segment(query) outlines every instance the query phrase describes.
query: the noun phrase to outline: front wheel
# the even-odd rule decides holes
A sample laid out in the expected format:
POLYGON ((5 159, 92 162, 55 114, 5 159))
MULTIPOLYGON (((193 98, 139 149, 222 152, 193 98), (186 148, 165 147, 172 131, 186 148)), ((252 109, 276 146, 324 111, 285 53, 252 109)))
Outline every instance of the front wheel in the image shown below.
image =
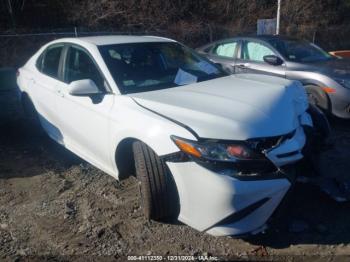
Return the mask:
POLYGON ((175 218, 178 213, 179 207, 178 200, 178 196, 175 183, 166 165, 152 149, 142 142, 135 142, 133 145, 133 150, 135 162, 136 175, 140 183, 141 198, 141 202, 144 214, 147 219, 151 219, 159 221, 175 218))
POLYGON ((310 104, 316 106, 321 109, 327 113, 331 112, 330 111, 330 107, 329 100, 327 95, 320 87, 313 85, 304 85, 308 98, 310 104))
POLYGON ((310 115, 312 119, 314 127, 314 129, 318 136, 319 136, 323 139, 326 139, 330 137, 331 133, 331 128, 328 120, 324 113, 317 107, 314 105, 310 104, 308 109, 307 111, 310 115))

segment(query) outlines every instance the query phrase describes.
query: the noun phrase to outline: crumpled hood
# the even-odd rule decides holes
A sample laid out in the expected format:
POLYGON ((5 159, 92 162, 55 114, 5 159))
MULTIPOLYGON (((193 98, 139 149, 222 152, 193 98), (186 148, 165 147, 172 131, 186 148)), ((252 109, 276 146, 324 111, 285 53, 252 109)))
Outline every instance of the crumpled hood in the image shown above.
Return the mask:
POLYGON ((189 127, 196 132, 199 137, 206 138, 234 140, 244 140, 250 138, 267 137, 285 134, 292 131, 299 125, 298 116, 305 111, 308 105, 304 89, 299 82, 293 82, 275 77, 244 74, 246 75, 234 75, 175 88, 133 94, 129 94, 136 102, 142 106, 181 123, 189 127))

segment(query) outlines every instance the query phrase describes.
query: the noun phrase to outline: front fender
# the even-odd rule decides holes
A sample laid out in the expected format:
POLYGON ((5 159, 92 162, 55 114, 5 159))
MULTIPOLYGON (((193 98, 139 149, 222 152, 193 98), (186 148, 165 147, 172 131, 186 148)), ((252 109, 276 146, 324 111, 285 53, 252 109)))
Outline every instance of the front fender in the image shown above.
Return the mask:
POLYGON ((117 174, 119 174, 114 160, 116 148, 125 139, 130 139, 130 138, 142 141, 155 151, 156 154, 160 156, 172 153, 179 151, 178 147, 173 142, 169 136, 174 135, 192 140, 196 140, 196 138, 190 131, 166 118, 152 112, 139 106, 129 97, 120 95, 116 97, 115 105, 111 112, 110 131, 110 155, 111 161, 117 174))

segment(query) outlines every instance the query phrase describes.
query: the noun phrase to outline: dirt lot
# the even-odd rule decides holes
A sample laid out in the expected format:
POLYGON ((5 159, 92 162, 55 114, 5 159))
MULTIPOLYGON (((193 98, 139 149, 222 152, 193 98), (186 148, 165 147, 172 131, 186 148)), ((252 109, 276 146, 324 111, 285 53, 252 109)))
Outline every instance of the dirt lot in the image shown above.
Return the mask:
MULTIPOLYGON (((0 128, 0 260, 19 261, 47 259, 52 261, 89 260, 110 260, 125 259, 127 255, 212 255, 224 259, 288 260, 293 261, 307 260, 328 261, 343 261, 346 255, 350 259, 350 203, 337 203, 313 186, 304 184, 297 184, 288 204, 280 214, 275 218, 267 233, 247 240, 224 237, 214 237, 201 233, 181 224, 164 224, 146 221, 143 217, 140 208, 136 180, 132 177, 120 183, 93 167, 44 136, 38 136, 33 127, 23 119, 14 106, 9 114, 4 107, 5 96, 1 93, 0 106, 1 111, 0 128)), ((350 129, 345 122, 334 122, 335 147, 322 158, 322 170, 329 175, 346 179, 350 169, 350 129)))

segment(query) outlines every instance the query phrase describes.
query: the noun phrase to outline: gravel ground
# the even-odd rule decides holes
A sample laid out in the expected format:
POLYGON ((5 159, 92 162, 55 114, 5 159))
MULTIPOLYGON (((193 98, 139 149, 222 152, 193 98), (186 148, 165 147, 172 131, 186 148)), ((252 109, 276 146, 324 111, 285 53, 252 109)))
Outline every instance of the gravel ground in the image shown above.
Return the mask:
MULTIPOLYGON (((287 203, 275 216, 267 232, 250 239, 238 239, 227 237, 213 237, 194 230, 182 224, 164 224, 145 220, 142 215, 136 181, 134 176, 119 182, 83 161, 45 136, 39 136, 34 128, 17 113, 14 95, 2 93, 0 100, 0 261, 27 261, 31 260, 76 261, 125 260, 127 255, 192 255, 215 256, 221 259, 301 261, 342 261, 346 258, 350 260, 350 203, 336 203, 316 187, 308 184, 297 184, 287 203), (11 100, 11 112, 5 111, 5 105, 11 100)), ((345 181, 350 174, 350 128, 346 122, 333 121, 335 147, 322 156, 321 171, 330 176, 336 176, 345 181)))

